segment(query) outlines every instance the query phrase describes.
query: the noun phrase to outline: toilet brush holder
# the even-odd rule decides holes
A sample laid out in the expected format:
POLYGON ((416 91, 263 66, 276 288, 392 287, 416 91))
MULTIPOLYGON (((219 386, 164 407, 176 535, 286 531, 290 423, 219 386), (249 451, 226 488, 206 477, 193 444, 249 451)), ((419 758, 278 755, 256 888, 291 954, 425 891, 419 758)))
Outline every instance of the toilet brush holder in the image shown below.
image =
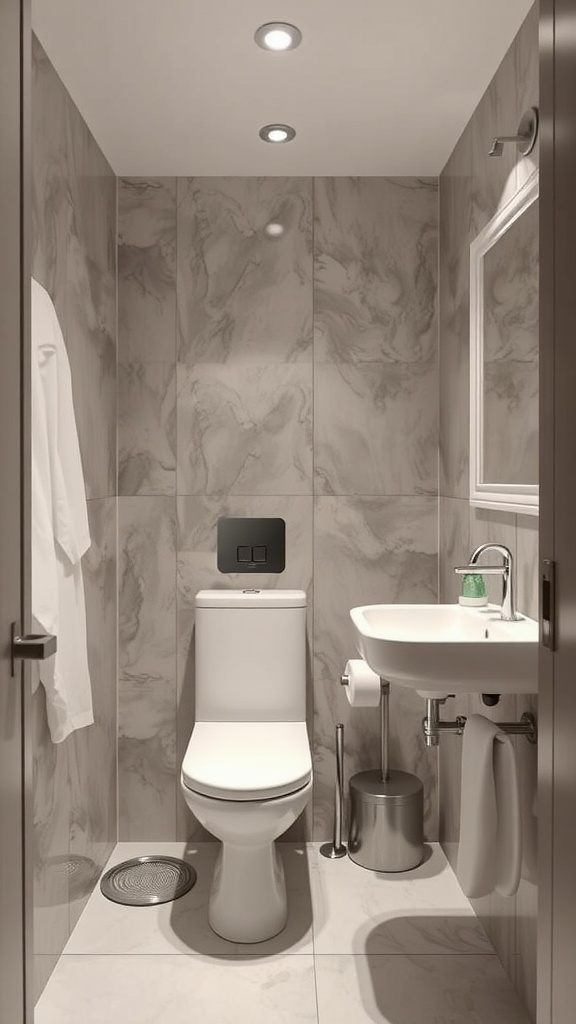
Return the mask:
POLYGON ((343 779, 343 747, 344 725, 340 723, 336 725, 336 775, 335 786, 333 842, 321 845, 320 854, 329 859, 338 859, 344 857, 347 851, 342 841, 342 833, 344 784, 343 779))
POLYGON ((402 872, 416 867, 423 858, 423 787, 420 779, 409 773, 389 768, 389 683, 381 679, 380 722, 380 768, 355 774, 349 781, 350 803, 350 824, 348 840, 348 855, 355 863, 370 870, 386 872, 402 872))

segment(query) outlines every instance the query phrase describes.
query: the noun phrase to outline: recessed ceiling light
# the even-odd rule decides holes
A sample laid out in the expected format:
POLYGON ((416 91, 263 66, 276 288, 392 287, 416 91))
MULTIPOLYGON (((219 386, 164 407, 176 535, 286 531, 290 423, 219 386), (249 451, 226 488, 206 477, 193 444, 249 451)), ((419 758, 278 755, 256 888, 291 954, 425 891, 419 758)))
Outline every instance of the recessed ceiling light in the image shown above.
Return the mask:
POLYGON ((287 23, 277 22, 262 24, 255 33, 254 38, 257 44, 264 49, 278 52, 296 48, 300 43, 302 39, 302 35, 300 31, 297 27, 287 23))
POLYGON ((265 226, 264 231, 267 236, 274 239, 278 238, 282 236, 284 232, 284 226, 277 222, 270 222, 265 226))
POLYGON ((259 136, 263 141, 271 143, 283 143, 291 141, 296 135, 295 129, 288 125, 284 124, 269 124, 262 127, 259 132, 259 136))

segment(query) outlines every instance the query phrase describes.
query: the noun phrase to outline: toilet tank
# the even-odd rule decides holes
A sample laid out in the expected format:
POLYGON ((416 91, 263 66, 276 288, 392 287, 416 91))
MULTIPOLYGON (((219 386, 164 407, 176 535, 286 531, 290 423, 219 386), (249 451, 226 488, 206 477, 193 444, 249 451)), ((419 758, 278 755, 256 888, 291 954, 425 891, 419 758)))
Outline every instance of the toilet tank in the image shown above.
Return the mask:
POLYGON ((299 590, 248 590, 202 590, 196 595, 195 646, 196 689, 195 708, 197 721, 306 721, 306 594, 299 590))

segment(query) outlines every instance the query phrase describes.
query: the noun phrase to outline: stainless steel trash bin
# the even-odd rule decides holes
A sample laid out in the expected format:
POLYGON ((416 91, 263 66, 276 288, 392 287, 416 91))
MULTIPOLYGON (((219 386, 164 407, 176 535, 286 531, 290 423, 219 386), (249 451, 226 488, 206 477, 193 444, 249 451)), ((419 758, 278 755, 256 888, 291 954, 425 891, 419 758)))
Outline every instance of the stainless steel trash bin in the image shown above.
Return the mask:
POLYGON ((375 871, 392 872, 406 871, 417 866, 423 858, 423 788, 421 780, 414 775, 398 770, 389 770, 387 782, 382 781, 382 773, 377 769, 354 774, 349 780, 350 804, 350 821, 348 851, 350 858, 361 866, 375 871))

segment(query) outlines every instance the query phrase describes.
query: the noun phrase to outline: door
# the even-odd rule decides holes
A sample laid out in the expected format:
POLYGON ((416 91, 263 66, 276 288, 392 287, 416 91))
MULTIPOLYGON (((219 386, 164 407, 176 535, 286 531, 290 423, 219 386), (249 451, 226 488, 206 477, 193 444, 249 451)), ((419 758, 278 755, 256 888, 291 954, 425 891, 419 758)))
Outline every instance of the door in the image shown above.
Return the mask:
POLYGON ((576 1013, 576 497, 576 7, 573 0, 542 0, 541 7, 541 248, 541 427, 540 550, 545 559, 555 560, 556 636, 554 651, 541 648, 539 712, 539 873, 538 1024, 573 1024, 576 1013))
POLYGON ((30 30, 24 0, 0 0, 0 523, 0 997, 3 1024, 19 1024, 32 1018, 32 1005, 26 994, 30 985, 31 931, 29 924, 31 909, 27 882, 30 876, 25 859, 30 783, 30 752, 25 741, 26 693, 22 661, 16 662, 14 676, 11 672, 11 623, 22 622, 28 625, 24 597, 30 590, 25 585, 29 561, 26 507, 29 503, 28 478, 22 467, 31 464, 26 456, 29 429, 22 438, 23 408, 30 409, 22 386, 29 376, 26 339, 28 320, 30 275, 25 240, 27 234, 26 183, 23 167, 26 159, 23 126, 27 121, 30 30))

